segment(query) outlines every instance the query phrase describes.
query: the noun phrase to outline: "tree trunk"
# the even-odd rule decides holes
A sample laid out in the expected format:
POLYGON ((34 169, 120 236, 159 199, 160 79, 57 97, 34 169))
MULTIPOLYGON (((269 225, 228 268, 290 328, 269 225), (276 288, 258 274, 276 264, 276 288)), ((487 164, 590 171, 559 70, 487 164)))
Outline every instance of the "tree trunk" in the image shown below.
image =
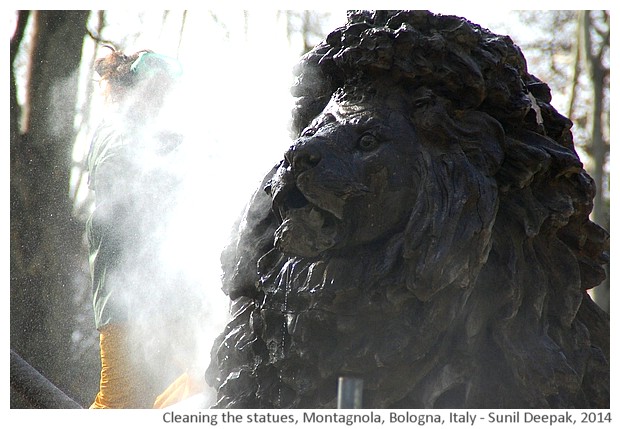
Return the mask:
MULTIPOLYGON (((10 337, 11 347, 55 384, 75 397, 81 392, 74 392, 84 381, 72 365, 72 335, 75 322, 75 287, 85 287, 84 279, 75 273, 83 272, 85 253, 83 249, 83 225, 72 217, 73 206, 69 193, 69 177, 72 162, 71 155, 76 132, 74 128, 78 86, 78 76, 88 11, 39 11, 30 13, 33 23, 26 103, 27 116, 22 122, 21 133, 18 127, 20 110, 15 96, 14 45, 19 45, 20 33, 11 42, 11 176, 10 180, 11 250, 11 284, 10 337)), ((21 12, 19 27, 28 14, 21 12)))
MULTIPOLYGON (((604 165, 606 164, 607 150, 603 135, 603 114, 604 86, 605 72, 599 52, 603 52, 605 48, 602 43, 597 53, 592 38, 593 29, 590 11, 584 11, 581 15, 586 66, 589 73, 592 86, 592 95, 589 151, 592 156, 594 164, 593 178, 596 184, 596 195, 594 199, 594 207, 591 220, 609 230, 609 220, 603 193, 604 179, 604 165)), ((609 303, 609 285, 608 280, 594 290, 594 297, 598 305, 608 312, 610 308, 609 303)))

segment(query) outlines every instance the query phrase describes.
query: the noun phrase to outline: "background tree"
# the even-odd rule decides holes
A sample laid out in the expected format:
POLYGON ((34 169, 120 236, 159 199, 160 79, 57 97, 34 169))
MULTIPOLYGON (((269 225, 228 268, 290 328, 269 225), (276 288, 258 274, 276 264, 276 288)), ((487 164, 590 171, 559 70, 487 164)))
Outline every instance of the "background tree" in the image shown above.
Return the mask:
MULTIPOLYGON (((83 224, 75 219, 69 189, 73 145, 76 135, 75 122, 78 93, 78 73, 89 11, 40 11, 19 13, 16 34, 11 38, 10 161, 11 165, 10 196, 11 237, 10 336, 11 347, 54 383, 83 404, 92 384, 80 374, 84 372, 92 373, 92 360, 76 357, 73 339, 76 323, 75 299, 87 280, 84 273, 86 258, 83 245, 83 224), (25 101, 21 107, 17 99, 15 67, 18 49, 23 42, 27 20, 30 20, 29 45, 25 101)), ((19 398, 11 394, 11 406, 19 406, 19 398)))
MULTIPOLYGON (((320 42, 327 32, 333 30, 330 28, 325 28, 325 23, 329 18, 329 14, 320 12, 307 10, 297 11, 288 10, 278 14, 284 16, 286 20, 287 36, 291 42, 298 37, 301 39, 301 50, 300 55, 304 54, 313 48, 316 44, 320 42)), ((346 17, 343 12, 343 19, 346 17)))
MULTIPOLYGON (((569 117, 574 123, 573 132, 576 146, 580 149, 582 159, 588 171, 595 181, 597 190, 591 219, 609 231, 610 226, 609 207, 609 187, 610 73, 610 20, 609 11, 526 11, 518 12, 519 19, 530 28, 528 42, 518 42, 525 52, 530 71, 537 75, 549 84, 553 92, 556 106, 561 113, 569 117)), ((609 312, 609 280, 593 290, 594 298, 601 307, 609 312)))

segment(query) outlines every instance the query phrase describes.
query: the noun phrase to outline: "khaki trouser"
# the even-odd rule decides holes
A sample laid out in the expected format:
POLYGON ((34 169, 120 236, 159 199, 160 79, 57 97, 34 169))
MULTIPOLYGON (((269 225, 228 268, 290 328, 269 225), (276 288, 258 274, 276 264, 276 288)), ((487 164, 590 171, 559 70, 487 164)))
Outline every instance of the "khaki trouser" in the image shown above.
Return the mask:
POLYGON ((117 408, 131 409, 152 408, 164 408, 202 391, 204 381, 191 379, 185 372, 179 377, 162 393, 157 391, 151 376, 144 369, 147 363, 140 359, 140 354, 132 350, 132 342, 127 329, 120 325, 105 325, 100 331, 101 374, 99 391, 90 409, 117 408))

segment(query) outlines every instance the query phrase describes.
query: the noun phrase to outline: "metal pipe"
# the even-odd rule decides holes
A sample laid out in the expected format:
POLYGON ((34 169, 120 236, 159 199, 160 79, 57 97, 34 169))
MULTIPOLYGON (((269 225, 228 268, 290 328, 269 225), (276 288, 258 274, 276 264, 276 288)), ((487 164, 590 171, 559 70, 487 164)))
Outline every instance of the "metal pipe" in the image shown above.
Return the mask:
POLYGON ((352 377, 339 377, 338 390, 338 403, 337 405, 339 409, 361 409, 362 407, 363 379, 352 377))

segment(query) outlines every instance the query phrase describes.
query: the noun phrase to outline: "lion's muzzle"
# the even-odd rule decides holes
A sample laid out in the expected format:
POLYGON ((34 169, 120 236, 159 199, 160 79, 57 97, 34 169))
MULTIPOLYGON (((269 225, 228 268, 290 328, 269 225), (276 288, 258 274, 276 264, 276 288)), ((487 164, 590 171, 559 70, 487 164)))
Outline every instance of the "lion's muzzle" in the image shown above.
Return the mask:
POLYGON ((274 212, 282 222, 275 235, 276 245, 285 252, 304 256, 315 256, 326 250, 334 247, 344 239, 346 228, 346 210, 348 198, 368 192, 367 187, 359 181, 351 169, 343 168, 338 156, 329 149, 329 140, 321 137, 301 137, 286 153, 284 159, 266 189, 272 198, 274 212))

